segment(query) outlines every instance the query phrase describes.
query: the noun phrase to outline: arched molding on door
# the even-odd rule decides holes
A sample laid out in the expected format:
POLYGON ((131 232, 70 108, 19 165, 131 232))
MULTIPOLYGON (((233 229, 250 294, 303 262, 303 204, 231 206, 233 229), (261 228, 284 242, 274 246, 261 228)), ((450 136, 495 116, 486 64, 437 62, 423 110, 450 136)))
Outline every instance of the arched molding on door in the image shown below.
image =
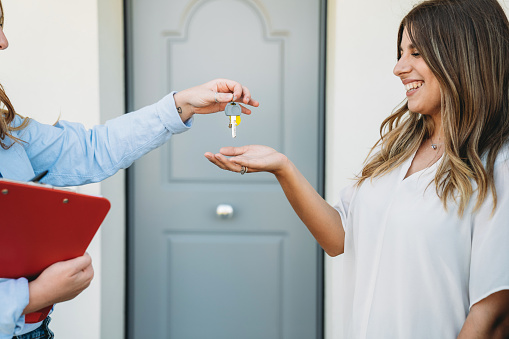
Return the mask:
MULTIPOLYGON (((264 29, 264 37, 268 40, 279 39, 289 35, 289 31, 279 30, 273 30, 269 13, 261 1, 257 0, 236 0, 243 3, 244 3, 252 8, 259 17, 260 20, 264 29)), ((163 36, 173 36, 185 39, 187 35, 189 25, 192 20, 193 15, 206 3, 214 2, 219 0, 192 0, 186 7, 181 16, 178 30, 164 30, 162 33, 163 36)))
MULTIPOLYGON (((260 100, 272 116, 272 123, 268 125, 255 117, 243 118, 244 124, 239 127, 238 133, 243 135, 247 144, 260 143, 259 130, 265 131, 263 143, 285 153, 285 84, 285 68, 286 60, 285 45, 290 33, 286 31, 273 29, 270 16, 260 0, 194 0, 187 5, 179 16, 178 30, 161 30, 163 57, 159 59, 164 63, 161 68, 165 73, 163 86, 169 91, 176 88, 184 88, 193 84, 180 85, 188 74, 199 75, 204 81, 218 77, 228 77, 248 84, 254 94, 262 92, 256 88, 270 87, 274 88, 260 100), (264 65, 255 75, 249 66, 256 63, 264 65), (229 16, 223 15, 228 9, 233 24, 227 21, 229 16)), ((192 136, 185 135, 171 141, 163 160, 167 165, 166 177, 162 181, 180 183, 199 180, 205 183, 221 181, 232 182, 231 177, 213 168, 188 168, 186 160, 211 149, 218 149, 227 143, 229 139, 219 139, 230 134, 224 119, 212 117, 199 117, 207 120, 206 127, 202 124, 193 127, 197 134, 210 136, 211 145, 196 145, 196 150, 181 146, 190 144, 186 139, 192 136), (218 140, 217 131, 223 131, 218 140)), ((247 182, 267 182, 267 176, 251 176, 247 182)), ((245 183, 247 178, 242 178, 245 183)))

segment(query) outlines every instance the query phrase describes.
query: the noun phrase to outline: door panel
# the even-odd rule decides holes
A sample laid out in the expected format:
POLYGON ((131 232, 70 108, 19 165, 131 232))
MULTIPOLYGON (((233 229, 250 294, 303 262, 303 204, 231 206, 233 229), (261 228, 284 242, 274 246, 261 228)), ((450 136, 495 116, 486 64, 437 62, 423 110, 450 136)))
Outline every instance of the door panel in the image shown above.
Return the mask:
POLYGON ((184 134, 174 136, 167 144, 137 161, 129 171, 129 334, 130 338, 217 339, 300 339, 318 338, 320 323, 320 253, 314 240, 292 210, 275 178, 267 173, 241 175, 220 170, 208 162, 202 155, 207 151, 217 152, 220 147, 230 145, 265 144, 287 154, 316 189, 318 183, 319 153, 319 82, 319 22, 320 0, 301 0, 298 6, 291 0, 166 0, 132 0, 127 4, 130 11, 130 106, 135 109, 154 102, 172 90, 184 89, 218 77, 235 79, 249 87, 260 105, 251 116, 242 116, 236 138, 232 140, 227 118, 221 113, 195 117, 192 129, 184 134), (234 211, 231 219, 216 216, 216 206, 229 203, 234 211))
POLYGON ((169 306, 169 320, 167 324, 167 332, 170 338, 188 337, 195 338, 279 338, 282 331, 280 318, 282 307, 282 250, 285 234, 250 234, 230 232, 217 232, 209 233, 199 232, 168 235, 168 249, 167 253, 169 297, 167 302, 169 306), (190 319, 194 322, 197 326, 189 326, 190 319), (251 309, 246 313, 246 306, 251 309))

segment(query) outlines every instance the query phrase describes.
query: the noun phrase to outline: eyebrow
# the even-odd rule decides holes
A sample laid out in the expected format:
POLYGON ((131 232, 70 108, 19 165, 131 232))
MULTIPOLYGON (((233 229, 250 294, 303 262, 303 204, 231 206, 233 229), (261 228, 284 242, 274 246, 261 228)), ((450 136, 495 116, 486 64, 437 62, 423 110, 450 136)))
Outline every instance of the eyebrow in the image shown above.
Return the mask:
MULTIPOLYGON (((411 43, 408 45, 408 49, 417 49, 413 43, 411 43)), ((400 44, 399 51, 402 52, 403 50, 403 48, 400 44)))

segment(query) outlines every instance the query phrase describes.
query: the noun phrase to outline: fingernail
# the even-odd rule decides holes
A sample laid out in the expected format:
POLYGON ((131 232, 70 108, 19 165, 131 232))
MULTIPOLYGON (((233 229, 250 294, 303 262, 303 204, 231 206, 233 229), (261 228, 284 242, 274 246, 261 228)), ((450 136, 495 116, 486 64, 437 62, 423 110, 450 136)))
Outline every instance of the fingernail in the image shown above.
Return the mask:
POLYGON ((236 96, 234 94, 233 96, 233 100, 236 100, 236 96))

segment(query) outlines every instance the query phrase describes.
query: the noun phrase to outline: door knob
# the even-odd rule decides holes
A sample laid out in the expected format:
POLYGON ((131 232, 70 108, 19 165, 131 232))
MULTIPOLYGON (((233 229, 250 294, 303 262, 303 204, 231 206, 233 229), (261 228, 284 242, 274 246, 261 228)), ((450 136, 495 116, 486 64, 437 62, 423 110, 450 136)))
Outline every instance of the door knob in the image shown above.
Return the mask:
POLYGON ((233 215, 233 208, 231 205, 227 204, 219 204, 216 209, 216 213, 218 217, 226 219, 227 218, 231 218, 233 215))

